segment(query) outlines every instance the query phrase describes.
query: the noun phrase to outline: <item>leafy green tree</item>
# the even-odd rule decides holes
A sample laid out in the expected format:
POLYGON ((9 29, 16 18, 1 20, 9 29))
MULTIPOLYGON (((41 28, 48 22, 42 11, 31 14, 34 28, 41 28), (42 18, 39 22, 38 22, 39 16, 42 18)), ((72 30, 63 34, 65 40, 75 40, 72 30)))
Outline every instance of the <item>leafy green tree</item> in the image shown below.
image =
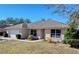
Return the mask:
POLYGON ((6 21, 4 20, 0 20, 0 24, 6 24, 6 21))
POLYGON ((70 21, 68 25, 68 27, 69 28, 65 29, 64 36, 64 42, 67 43, 71 43, 71 40, 78 39, 79 39, 79 35, 77 29, 78 27, 77 22, 79 18, 76 16, 79 16, 79 15, 76 11, 76 13, 73 13, 70 17, 70 21))
POLYGON ((31 20, 30 19, 26 19, 25 22, 27 23, 31 23, 31 20))
POLYGON ((5 20, 6 22, 6 24, 16 24, 16 20, 11 17, 9 17, 5 20))
POLYGON ((18 21, 19 25, 21 23, 24 23, 24 19, 22 18, 21 17, 18 21))
POLYGON ((17 18, 9 17, 4 20, 0 20, 0 24, 14 24, 27 23, 31 23, 31 20, 29 19, 17 18))
POLYGON ((41 21, 45 21, 45 19, 41 19, 41 21))

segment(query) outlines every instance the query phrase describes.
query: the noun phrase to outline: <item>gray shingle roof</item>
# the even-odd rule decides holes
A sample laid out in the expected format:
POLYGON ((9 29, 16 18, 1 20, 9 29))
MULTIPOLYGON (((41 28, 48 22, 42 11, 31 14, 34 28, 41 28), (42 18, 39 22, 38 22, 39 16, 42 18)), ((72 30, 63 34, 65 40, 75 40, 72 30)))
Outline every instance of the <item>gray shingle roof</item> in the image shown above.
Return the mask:
POLYGON ((24 23, 12 26, 5 28, 8 29, 47 29, 48 28, 50 29, 53 28, 51 29, 56 28, 64 28, 65 26, 65 24, 57 21, 51 20, 47 20, 45 21, 41 21, 30 23, 24 23))
POLYGON ((0 32, 5 32, 5 29, 3 29, 12 25, 6 24, 0 24, 0 32))
POLYGON ((1 24, 0 23, 0 28, 10 27, 9 26, 11 25, 1 24))
POLYGON ((40 21, 28 24, 28 28, 31 29, 44 29, 51 28, 49 29, 54 28, 64 28, 65 24, 57 21, 51 20, 47 20, 45 21, 40 21))
POLYGON ((23 24, 12 25, 14 26, 7 27, 4 29, 22 29, 27 28, 27 24, 25 23, 21 23, 23 24))

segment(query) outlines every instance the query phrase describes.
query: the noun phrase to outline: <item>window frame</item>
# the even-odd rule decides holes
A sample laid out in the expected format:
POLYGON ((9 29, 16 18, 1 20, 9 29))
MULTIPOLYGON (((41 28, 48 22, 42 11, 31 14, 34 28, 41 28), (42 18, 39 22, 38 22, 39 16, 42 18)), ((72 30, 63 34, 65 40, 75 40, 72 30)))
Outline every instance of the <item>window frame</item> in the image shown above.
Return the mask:
POLYGON ((37 30, 33 29, 31 29, 31 35, 36 36, 37 36, 37 30))
POLYGON ((62 29, 51 29, 51 37, 60 38, 61 37, 61 30, 62 29), (58 33, 57 34, 57 30, 59 30, 60 32, 58 33), (54 32, 52 34, 52 30, 54 30, 54 32), (54 36, 53 34, 54 33, 54 36))

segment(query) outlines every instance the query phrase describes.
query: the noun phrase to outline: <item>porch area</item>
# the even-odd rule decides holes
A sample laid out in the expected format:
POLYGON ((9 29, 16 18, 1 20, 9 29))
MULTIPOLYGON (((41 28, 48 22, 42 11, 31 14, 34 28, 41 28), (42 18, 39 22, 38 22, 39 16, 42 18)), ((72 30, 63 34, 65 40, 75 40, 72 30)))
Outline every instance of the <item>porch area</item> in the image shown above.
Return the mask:
POLYGON ((64 35, 63 30, 59 29, 31 29, 30 28, 29 33, 28 37, 30 35, 38 37, 39 39, 43 39, 47 40, 48 37, 52 38, 53 41, 59 41, 63 40, 64 35))

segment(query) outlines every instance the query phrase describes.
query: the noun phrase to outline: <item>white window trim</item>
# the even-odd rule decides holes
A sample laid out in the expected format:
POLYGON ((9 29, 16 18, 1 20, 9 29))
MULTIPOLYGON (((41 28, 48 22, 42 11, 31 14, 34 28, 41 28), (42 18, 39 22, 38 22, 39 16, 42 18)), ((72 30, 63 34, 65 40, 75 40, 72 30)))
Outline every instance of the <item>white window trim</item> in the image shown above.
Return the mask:
MULTIPOLYGON (((55 31, 55 37, 54 37, 56 40, 57 36, 56 34, 60 34, 60 39, 61 37, 61 33, 56 33, 56 30, 58 29, 54 29, 55 31)), ((61 30, 60 29, 60 31, 61 31, 61 30)))

